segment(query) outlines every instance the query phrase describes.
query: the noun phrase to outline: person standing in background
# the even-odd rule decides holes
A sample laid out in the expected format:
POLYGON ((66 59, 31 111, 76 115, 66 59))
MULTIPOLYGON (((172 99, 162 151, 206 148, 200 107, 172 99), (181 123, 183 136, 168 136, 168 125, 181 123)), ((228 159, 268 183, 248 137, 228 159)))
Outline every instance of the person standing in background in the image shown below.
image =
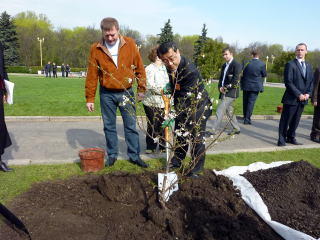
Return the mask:
POLYGON ((283 108, 279 124, 279 136, 277 144, 279 146, 286 146, 286 143, 290 143, 294 145, 301 145, 295 138, 296 134, 296 130, 299 124, 300 120, 304 107, 307 103, 312 90, 313 78, 313 73, 311 64, 305 61, 305 57, 307 53, 307 46, 305 43, 301 43, 296 46, 295 52, 296 58, 290 61, 285 65, 284 76, 284 81, 286 89, 282 98, 283 108))
POLYGON ((266 71, 266 67, 265 63, 259 60, 259 56, 258 51, 254 50, 251 52, 252 58, 245 66, 243 72, 243 76, 240 81, 240 85, 243 92, 243 124, 251 124, 251 118, 256 100, 258 96, 259 92, 263 92, 263 85, 264 79, 267 75, 266 71))
POLYGON ((57 78, 57 66, 53 61, 52 70, 53 74, 53 78, 57 78))
POLYGON ((66 77, 68 77, 71 70, 71 69, 68 63, 65 68, 66 72, 66 77))
POLYGON ((12 143, 6 126, 4 112, 4 106, 3 106, 6 101, 6 92, 4 80, 8 80, 8 76, 5 68, 4 57, 4 48, 0 41, 0 170, 5 172, 9 172, 13 170, 14 169, 9 168, 6 163, 2 160, 1 156, 3 155, 4 151, 5 148, 9 147, 12 143))
POLYGON ((222 65, 221 72, 218 85, 218 89, 220 93, 219 98, 221 101, 217 108, 216 115, 216 120, 213 126, 213 133, 217 133, 217 131, 221 126, 223 118, 226 113, 230 120, 233 130, 229 133, 230 135, 235 134, 240 134, 240 128, 235 115, 233 105, 235 101, 239 96, 239 76, 241 72, 241 64, 236 61, 233 57, 233 54, 230 48, 225 48, 222 52, 223 57, 226 62, 222 65))
POLYGON ((45 73, 46 77, 51 77, 51 62, 49 61, 45 66, 45 73))
POLYGON ((61 68, 62 77, 65 77, 65 71, 66 69, 64 63, 62 63, 61 68))
POLYGON ((313 91, 311 101, 314 107, 313 123, 311 132, 310 136, 311 140, 315 142, 320 143, 320 85, 320 70, 318 67, 315 71, 314 76, 314 80, 313 91))
POLYGON ((164 133, 164 129, 162 127, 162 123, 164 120, 164 103, 162 97, 161 90, 169 83, 169 79, 166 68, 159 57, 157 55, 157 46, 150 51, 148 58, 152 63, 146 67, 147 85, 147 90, 143 101, 143 105, 147 118, 146 150, 146 154, 155 153, 158 143, 154 141, 155 138, 159 137, 159 149, 160 151, 165 149, 164 133))

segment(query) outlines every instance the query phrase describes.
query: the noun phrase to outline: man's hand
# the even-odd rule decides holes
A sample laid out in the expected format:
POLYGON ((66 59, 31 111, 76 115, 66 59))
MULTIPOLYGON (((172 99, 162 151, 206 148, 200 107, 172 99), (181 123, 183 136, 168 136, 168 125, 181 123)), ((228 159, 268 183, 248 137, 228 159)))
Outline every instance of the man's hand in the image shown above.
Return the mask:
POLYGON ((93 112, 94 110, 94 103, 86 103, 86 106, 89 112, 93 112))
POLYGON ((305 98, 305 100, 308 100, 310 96, 308 95, 310 94, 304 94, 305 98))
POLYGON ((137 101, 139 102, 143 100, 145 95, 143 94, 145 93, 139 92, 137 95, 137 101))
POLYGON ((224 87, 220 87, 220 89, 219 89, 221 93, 225 94, 226 92, 224 87))
POLYGON ((305 95, 301 94, 299 96, 299 100, 301 101, 305 101, 306 99, 305 100, 305 95))
POLYGON ((3 97, 3 103, 7 103, 7 94, 4 94, 3 97))
POLYGON ((317 102, 313 102, 313 106, 316 107, 317 106, 317 102))

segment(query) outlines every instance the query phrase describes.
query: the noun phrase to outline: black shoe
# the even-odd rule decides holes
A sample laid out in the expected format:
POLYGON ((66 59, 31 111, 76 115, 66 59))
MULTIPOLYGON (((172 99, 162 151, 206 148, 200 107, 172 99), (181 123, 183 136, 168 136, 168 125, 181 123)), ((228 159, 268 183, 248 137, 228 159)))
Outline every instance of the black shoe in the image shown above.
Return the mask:
POLYGON ((187 177, 196 179, 200 177, 201 176, 195 173, 190 173, 186 175, 187 177))
POLYGON ((246 125, 251 125, 251 121, 244 121, 243 124, 246 125))
POLYGON ((106 163, 106 166, 113 166, 114 164, 117 160, 117 158, 111 157, 109 157, 106 163))
POLYGON ((297 142, 295 138, 291 138, 293 139, 287 139, 286 142, 294 145, 302 145, 302 143, 297 142))
POLYGON ((286 146, 286 143, 278 141, 277 146, 283 147, 281 146, 286 146))
POLYGON ((134 161, 135 160, 129 159, 130 162, 139 166, 143 168, 148 168, 149 166, 149 165, 139 158, 138 159, 134 161))
POLYGON ((13 169, 8 167, 4 162, 0 162, 0 170, 4 172, 9 172, 13 171, 13 169))
POLYGON ((319 138, 315 137, 311 137, 311 141, 318 143, 320 143, 320 138, 318 137, 319 138))

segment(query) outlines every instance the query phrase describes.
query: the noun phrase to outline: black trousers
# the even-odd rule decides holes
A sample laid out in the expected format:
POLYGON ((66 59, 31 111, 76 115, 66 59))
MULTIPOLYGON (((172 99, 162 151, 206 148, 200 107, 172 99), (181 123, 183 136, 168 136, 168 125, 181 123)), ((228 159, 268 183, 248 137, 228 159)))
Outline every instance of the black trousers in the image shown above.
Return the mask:
POLYGON ((9 136, 5 122, 4 113, 3 99, 4 91, 0 89, 0 158, 3 153, 4 153, 4 149, 8 147, 12 144, 11 141, 10 136, 9 136))
POLYGON ((258 91, 243 91, 243 110, 244 122, 251 123, 251 118, 253 111, 255 103, 259 93, 258 91))
POLYGON ((189 148, 189 144, 191 144, 191 158, 192 156, 191 164, 189 164, 190 173, 194 174, 197 173, 203 169, 205 161, 205 144, 204 139, 206 128, 207 119, 211 116, 212 112, 210 108, 212 105, 208 97, 205 100, 199 103, 196 107, 192 107, 192 105, 186 105, 183 107, 176 108, 177 116, 175 122, 176 147, 173 159, 171 161, 172 165, 177 167, 181 166, 181 161, 185 158, 189 148))
POLYGON ((156 150, 158 143, 154 141, 154 138, 159 138, 159 149, 165 149, 164 130, 162 127, 162 124, 164 120, 164 109, 160 108, 152 107, 147 106, 143 104, 144 110, 146 114, 147 118, 147 126, 146 145, 146 149, 149 150, 156 150))
POLYGON ((279 137, 278 142, 281 143, 285 143, 287 139, 294 139, 296 135, 296 130, 298 126, 300 121, 301 115, 304 109, 304 104, 300 103, 296 104, 298 105, 290 105, 284 104, 279 124, 279 137))
POLYGON ((320 137, 320 106, 318 106, 314 107, 313 123, 311 132, 310 136, 311 138, 315 138, 319 139, 320 137))

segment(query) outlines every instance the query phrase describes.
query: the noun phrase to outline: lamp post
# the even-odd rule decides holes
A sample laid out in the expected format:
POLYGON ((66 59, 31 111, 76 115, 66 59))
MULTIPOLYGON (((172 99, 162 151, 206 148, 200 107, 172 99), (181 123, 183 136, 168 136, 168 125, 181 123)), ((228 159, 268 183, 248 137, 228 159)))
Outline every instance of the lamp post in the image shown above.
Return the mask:
MULTIPOLYGON (((269 56, 266 56, 266 72, 268 69, 268 62, 269 56)), ((264 85, 265 83, 266 85, 267 77, 265 77, 264 81, 264 85)))
POLYGON ((41 38, 37 37, 38 42, 39 40, 40 48, 40 55, 41 67, 41 69, 43 65, 42 62, 42 43, 44 42, 44 38, 41 38))

